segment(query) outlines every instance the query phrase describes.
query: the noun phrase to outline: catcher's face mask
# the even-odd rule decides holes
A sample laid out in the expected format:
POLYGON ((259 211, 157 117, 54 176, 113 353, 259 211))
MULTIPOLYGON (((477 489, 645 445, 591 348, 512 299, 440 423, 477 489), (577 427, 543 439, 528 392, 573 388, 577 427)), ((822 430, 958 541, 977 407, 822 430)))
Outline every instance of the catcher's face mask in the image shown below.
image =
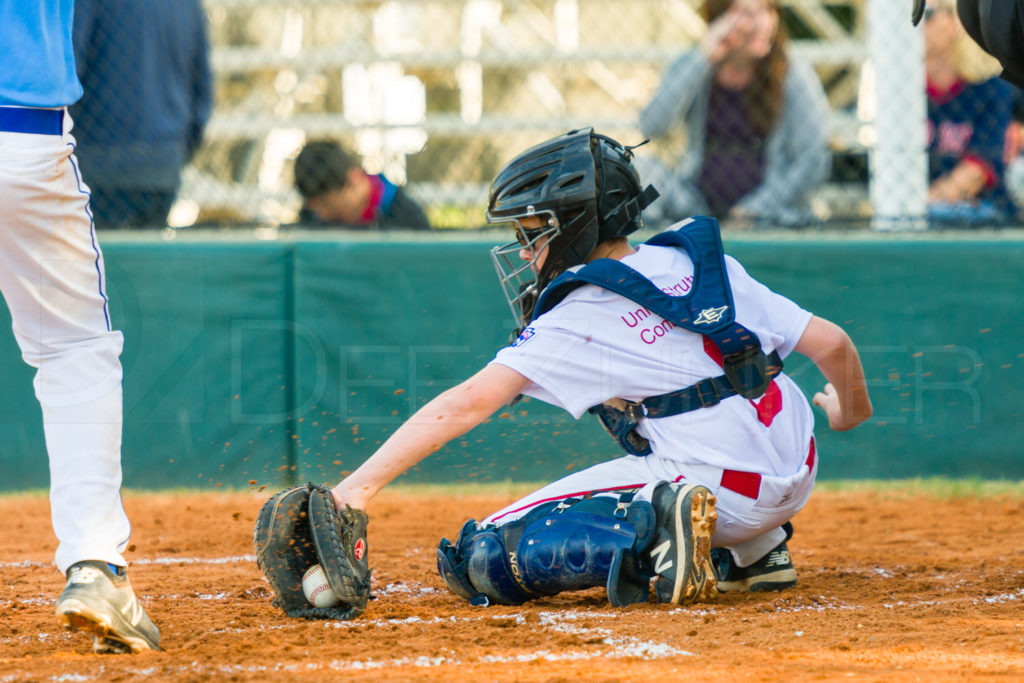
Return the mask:
POLYGON ((551 212, 533 212, 529 206, 526 215, 511 218, 505 217, 495 222, 505 223, 511 221, 516 233, 516 241, 494 247, 490 252, 503 293, 518 323, 524 325, 529 322, 533 307, 543 285, 541 278, 542 266, 548 254, 551 241, 560 234, 561 230, 557 217, 551 212), (520 219, 528 217, 535 218, 527 222, 532 227, 525 227, 520 219))

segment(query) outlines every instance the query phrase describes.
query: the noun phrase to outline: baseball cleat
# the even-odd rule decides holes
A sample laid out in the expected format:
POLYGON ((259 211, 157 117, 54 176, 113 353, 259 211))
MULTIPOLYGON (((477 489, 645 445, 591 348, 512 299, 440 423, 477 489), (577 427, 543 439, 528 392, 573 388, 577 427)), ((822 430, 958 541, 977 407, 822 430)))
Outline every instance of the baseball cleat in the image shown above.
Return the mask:
POLYGON ((148 650, 159 650, 159 630, 152 622, 136 598, 123 568, 112 569, 106 562, 90 560, 73 564, 67 572, 67 583, 56 604, 56 613, 59 621, 67 630, 88 632, 94 635, 94 651, 102 653, 136 653, 148 650))
POLYGON ((693 484, 679 484, 660 482, 651 497, 659 525, 658 534, 650 551, 651 566, 658 577, 655 583, 655 592, 659 602, 685 605, 712 598, 717 594, 715 572, 710 558, 711 542, 717 518, 715 496, 704 486, 693 484))
POLYGON ((740 567, 736 565, 731 553, 725 548, 716 548, 713 552, 718 579, 718 590, 722 592, 737 592, 778 591, 795 586, 797 582, 797 574, 791 560, 786 542, 785 541, 749 567, 740 567))

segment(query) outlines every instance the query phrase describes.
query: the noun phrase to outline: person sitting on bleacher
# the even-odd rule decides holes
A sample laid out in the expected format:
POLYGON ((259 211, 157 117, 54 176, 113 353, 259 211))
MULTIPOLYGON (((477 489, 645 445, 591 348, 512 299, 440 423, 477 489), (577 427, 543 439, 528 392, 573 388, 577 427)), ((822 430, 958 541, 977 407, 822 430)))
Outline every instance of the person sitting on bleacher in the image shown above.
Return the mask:
POLYGON ((809 198, 825 178, 830 161, 826 137, 827 100, 820 82, 811 65, 787 53, 785 36, 776 0, 707 0, 701 9, 709 29, 699 45, 669 66, 657 94, 641 114, 639 126, 644 137, 663 138, 678 121, 685 125, 687 150, 671 170, 653 159, 638 160, 642 175, 663 193, 647 213, 670 216, 706 214, 718 217, 792 225, 810 219, 809 198))
POLYGON ((963 32, 952 0, 932 0, 925 11, 925 65, 928 100, 929 209, 931 222, 961 225, 1000 223, 1015 215, 1016 210, 1006 190, 1004 178, 1006 136, 1012 119, 1013 87, 997 77, 978 82, 969 82, 962 71, 957 47, 963 32))
POLYGON ((306 144, 296 158, 293 171, 296 187, 304 199, 298 223, 305 227, 338 227, 354 229, 430 229, 430 223, 423 209, 400 187, 388 180, 383 174, 368 174, 356 160, 335 141, 313 141, 306 144))
POLYGON ((1024 219, 1024 212, 1020 212, 1024 204, 1024 91, 1015 86, 1013 105, 1013 119, 1007 135, 1006 153, 1003 155, 1007 165, 1005 182, 1009 193, 1018 210, 1018 215, 1024 219))

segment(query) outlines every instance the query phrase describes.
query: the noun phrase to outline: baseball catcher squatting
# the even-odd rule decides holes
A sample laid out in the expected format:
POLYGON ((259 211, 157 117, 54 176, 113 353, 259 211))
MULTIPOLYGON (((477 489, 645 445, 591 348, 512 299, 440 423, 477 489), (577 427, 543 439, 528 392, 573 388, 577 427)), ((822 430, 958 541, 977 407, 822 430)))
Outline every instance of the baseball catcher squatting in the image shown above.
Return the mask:
POLYGON ((449 589, 474 604, 518 604, 567 591, 603 586, 615 607, 650 600, 683 605, 710 598, 720 591, 781 590, 797 583, 787 544, 794 530, 790 521, 810 497, 820 460, 813 439, 814 416, 808 400, 783 370, 784 359, 794 351, 811 358, 828 382, 813 398, 835 430, 851 430, 873 412, 858 352, 844 330, 762 285, 723 251, 717 221, 704 216, 684 219, 640 246, 632 246, 627 237, 642 225, 642 210, 658 197, 655 188, 643 185, 632 162, 632 149, 587 128, 561 135, 530 148, 509 162, 491 183, 487 219, 510 227, 514 241, 491 250, 497 272, 519 329, 516 339, 475 375, 433 399, 400 427, 368 460, 334 487, 301 487, 280 493, 265 504, 257 525, 256 550, 281 607, 294 616, 351 617, 362 611, 370 584, 365 551, 365 506, 384 485, 523 394, 560 407, 577 417, 593 412, 622 449, 622 456, 565 476, 479 521, 469 520, 453 542, 443 538, 437 551, 438 570, 449 589), (330 587, 349 605, 338 614, 316 613, 299 603, 298 578, 314 561, 336 564, 330 587), (323 533, 333 540, 324 551, 323 533))

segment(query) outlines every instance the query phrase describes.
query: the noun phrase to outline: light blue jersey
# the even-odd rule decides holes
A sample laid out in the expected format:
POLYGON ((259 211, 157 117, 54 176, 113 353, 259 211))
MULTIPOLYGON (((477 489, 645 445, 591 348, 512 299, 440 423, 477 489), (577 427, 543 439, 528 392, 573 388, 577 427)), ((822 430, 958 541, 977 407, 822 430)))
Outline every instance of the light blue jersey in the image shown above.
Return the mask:
POLYGON ((3 0, 0 4, 0 99, 0 105, 13 105, 39 107, 57 107, 70 105, 80 98, 82 89, 76 74, 72 41, 72 25, 74 0, 3 0))

